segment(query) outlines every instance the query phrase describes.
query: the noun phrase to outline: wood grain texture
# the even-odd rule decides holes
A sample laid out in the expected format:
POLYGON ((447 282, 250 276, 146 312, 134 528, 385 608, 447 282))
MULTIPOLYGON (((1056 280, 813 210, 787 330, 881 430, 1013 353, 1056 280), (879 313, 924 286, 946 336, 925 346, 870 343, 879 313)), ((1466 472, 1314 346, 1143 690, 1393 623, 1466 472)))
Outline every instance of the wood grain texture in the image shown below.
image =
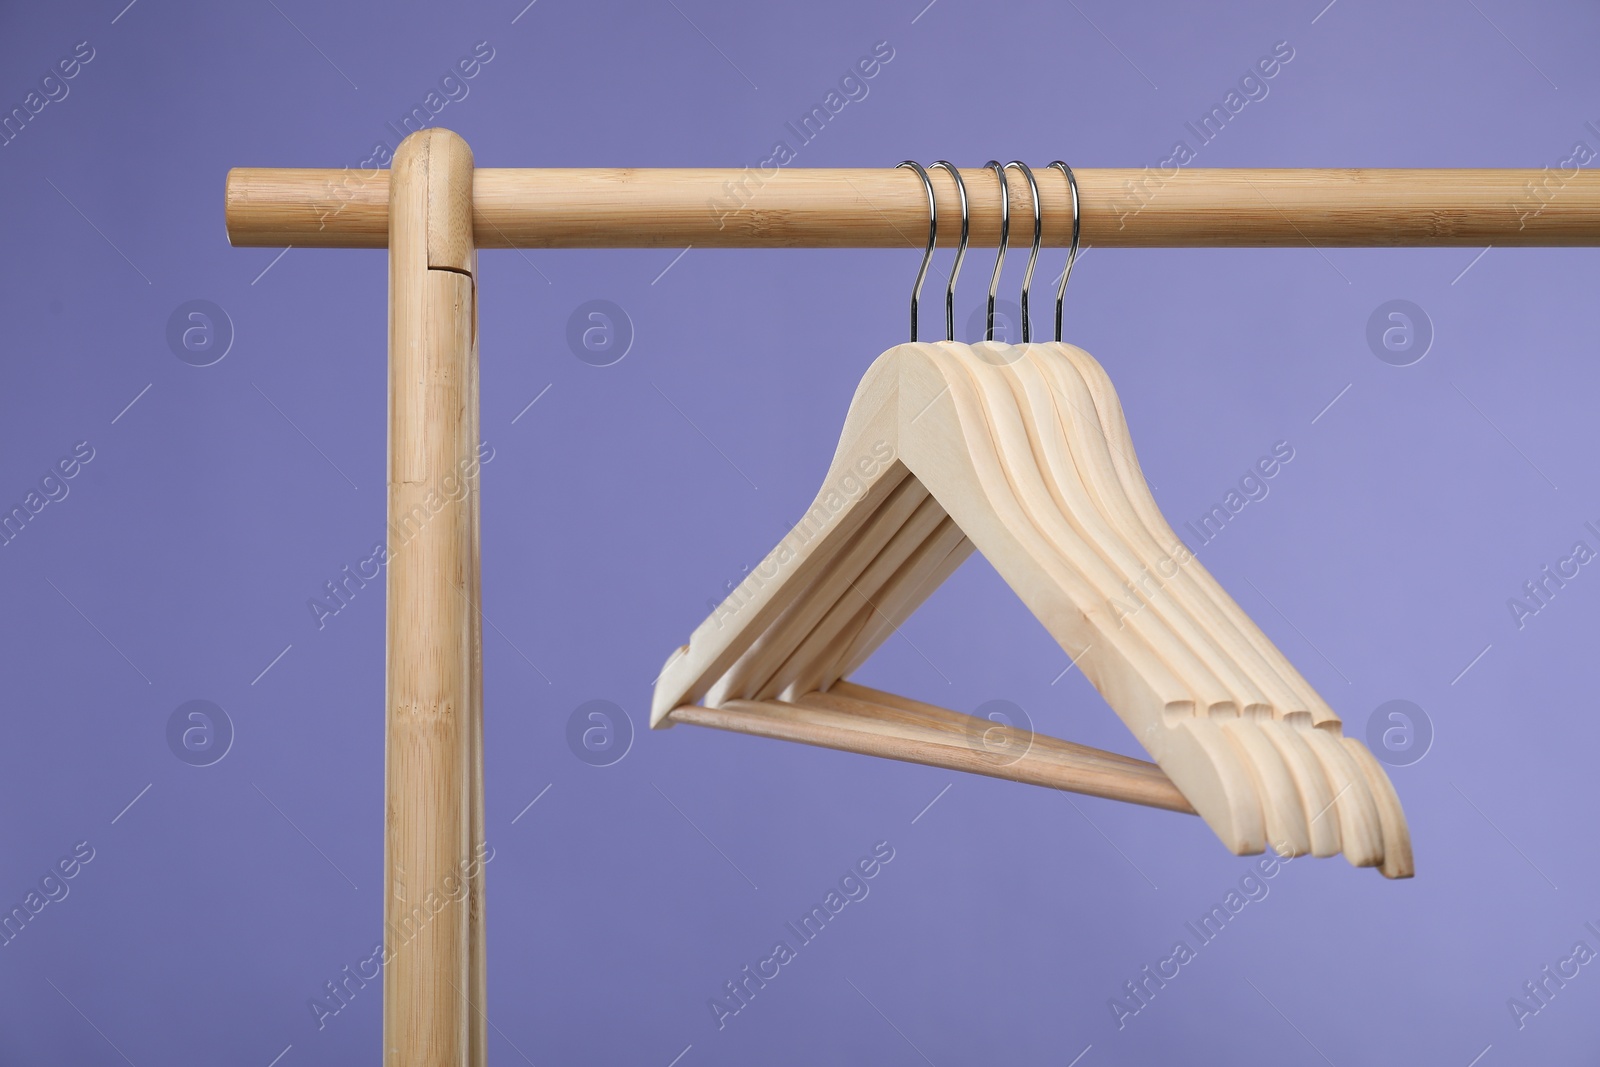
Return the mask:
POLYGON ((996 777, 1191 814, 1195 810, 1157 765, 1142 760, 1037 734, 1010 738, 1011 745, 984 741, 996 729, 993 722, 848 683, 841 683, 828 693, 810 693, 790 701, 731 701, 717 708, 683 704, 670 713, 671 720, 996 777))
POLYGON ((396 154, 390 220, 389 418, 386 713, 384 1063, 388 1067, 455 1067, 483 1064, 486 1039, 480 1011, 483 991, 482 873, 471 861, 482 834, 479 575, 476 480, 461 477, 477 457, 476 284, 470 226, 471 153, 463 140, 448 131, 431 130, 408 137, 396 154))
POLYGON ((883 693, 859 697, 842 677, 900 625, 968 550, 979 550, 1092 683, 1179 792, 1233 852, 1333 855, 1399 878, 1413 873, 1404 815, 1381 766, 1354 756, 1361 743, 1342 737, 1340 719, 1177 539, 1144 483, 1115 391, 1096 360, 1068 344, 931 343, 899 345, 875 361, 857 388, 824 483, 800 521, 669 659, 657 682, 651 726, 689 722, 1137 801, 1150 782, 1113 763, 1095 763, 1092 788, 1083 787, 1084 759, 1107 755, 1037 737, 1021 759, 1006 760, 972 743, 975 719, 951 735, 953 713, 883 693))
MULTIPOLYGON (((1600 245, 1600 174, 1581 173, 1557 182, 1538 169, 1178 169, 1169 175, 1144 168, 1075 169, 1080 189, 1083 244, 1110 247, 1567 246, 1600 245)), ((477 169, 473 178, 473 243, 479 248, 663 247, 923 247, 928 225, 925 189, 912 171, 892 169, 788 168, 767 176, 754 169, 477 169)), ((226 215, 229 238, 235 246, 384 247, 388 242, 389 170, 234 168, 226 179, 226 215)), ((963 169, 971 202, 971 241, 975 247, 993 247, 999 235, 999 184, 990 170, 963 169)), ((1071 210, 1064 176, 1038 169, 1044 245, 1064 248, 1070 241, 1071 210)), ((954 246, 960 217, 953 179, 943 171, 931 171, 941 217, 940 245, 954 246)), ((1014 206, 1029 203, 1025 180, 1015 170, 1008 174, 1014 206)))

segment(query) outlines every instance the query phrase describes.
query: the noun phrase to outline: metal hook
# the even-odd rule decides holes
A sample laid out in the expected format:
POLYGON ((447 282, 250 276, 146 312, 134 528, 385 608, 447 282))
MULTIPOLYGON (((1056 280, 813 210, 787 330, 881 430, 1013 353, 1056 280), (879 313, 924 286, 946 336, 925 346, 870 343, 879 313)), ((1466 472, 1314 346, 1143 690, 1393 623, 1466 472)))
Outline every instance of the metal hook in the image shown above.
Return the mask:
POLYGON ((1001 196, 1001 206, 1000 229, 997 258, 991 278, 987 304, 985 341, 993 341, 996 295, 1003 261, 1007 251, 1009 230, 1009 190, 1002 165, 996 160, 990 160, 984 167, 994 171, 1000 184, 1001 196))
POLYGON ((1030 188, 1033 211, 1033 238, 1022 287, 1020 308, 1021 318, 1021 340, 1027 344, 1031 339, 1029 308, 1029 297, 1032 279, 1042 240, 1042 221, 1039 192, 1033 173, 1027 165, 1019 160, 1005 164, 1005 169, 1018 168, 1024 175, 1030 188))
POLYGON ((935 249, 937 230, 937 217, 936 202, 932 184, 926 170, 916 161, 908 160, 898 163, 896 169, 905 168, 914 169, 922 181, 927 195, 930 225, 926 249, 917 274, 910 305, 910 341, 916 342, 918 335, 918 310, 921 290, 935 249))
POLYGON ((931 165, 929 169, 944 169, 952 176, 957 188, 961 209, 960 239, 948 282, 945 304, 947 340, 954 341, 954 294, 957 280, 968 248, 970 227, 969 203, 963 179, 956 168, 949 161, 941 160, 931 165))
POLYGON ((1062 338, 1064 292, 1072 269, 1079 252, 1080 228, 1080 204, 1078 188, 1073 171, 1064 161, 1056 160, 1048 166, 1062 171, 1068 182, 1072 207, 1072 223, 1071 242, 1068 256, 1058 288, 1055 309, 1055 341, 1060 342, 1062 338))

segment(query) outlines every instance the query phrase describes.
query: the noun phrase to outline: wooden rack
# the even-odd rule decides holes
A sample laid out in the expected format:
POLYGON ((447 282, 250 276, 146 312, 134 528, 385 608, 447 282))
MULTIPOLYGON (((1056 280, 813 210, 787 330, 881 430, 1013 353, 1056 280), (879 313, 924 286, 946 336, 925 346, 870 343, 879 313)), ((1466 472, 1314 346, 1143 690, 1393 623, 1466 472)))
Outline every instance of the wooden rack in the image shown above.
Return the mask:
MULTIPOLYGON (((389 248, 389 528, 415 523, 416 534, 390 556, 387 580, 384 1063, 389 1067, 486 1063, 483 875, 475 851, 483 844, 480 579, 476 453, 478 444, 477 249, 608 247, 925 247, 928 226, 926 190, 914 172, 894 169, 475 169, 467 144, 449 131, 433 128, 406 138, 389 171, 238 168, 227 175, 226 228, 234 246, 389 248), (429 895, 448 901, 434 913, 429 895)), ((1083 244, 1109 247, 1600 246, 1600 176, 1543 170, 1147 169, 1078 169, 1083 244)), ((966 169, 973 246, 995 246, 999 235, 1000 190, 992 170, 966 169)), ((1067 246, 1072 216, 1064 177, 1038 168, 1044 245, 1067 246)), ((953 178, 932 171, 941 219, 959 220, 953 178)), ((1161 778, 1138 801, 1183 810, 1188 804, 1161 778)), ((1028 204, 1025 179, 1011 171, 1012 204, 1028 204)), ((954 246, 959 226, 943 225, 939 244, 954 246)))
MULTIPOLYGON (((1600 176, 1529 169, 1178 169, 1168 176, 1151 169, 1074 169, 1080 187, 1082 243, 1108 247, 1574 246, 1600 244, 1600 176)), ((721 247, 923 247, 928 229, 925 190, 914 173, 893 169, 779 169, 770 174, 743 169, 478 169, 472 179, 473 240, 478 248, 721 247)), ((234 246, 381 247, 389 245, 390 180, 388 171, 236 168, 227 179, 227 228, 234 246)), ((971 204, 971 243, 981 248, 996 245, 999 231, 999 187, 991 170, 962 169, 971 204)), ((1065 181, 1058 172, 1038 169, 1044 246, 1068 246, 1072 214, 1065 181)), ((938 170, 930 172, 945 221, 958 219, 953 178, 938 170)), ((1011 171, 1012 204, 1028 204, 1025 178, 1011 171)), ((955 246, 957 226, 942 226, 940 245, 955 246)))

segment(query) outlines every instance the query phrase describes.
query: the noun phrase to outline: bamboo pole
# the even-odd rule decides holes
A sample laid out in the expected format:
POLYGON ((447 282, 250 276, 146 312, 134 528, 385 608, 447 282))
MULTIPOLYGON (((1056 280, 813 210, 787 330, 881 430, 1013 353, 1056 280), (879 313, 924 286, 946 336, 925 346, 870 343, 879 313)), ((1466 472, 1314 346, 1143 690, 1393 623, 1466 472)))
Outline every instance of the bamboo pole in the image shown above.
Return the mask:
MULTIPOLYGON (((1174 169, 1170 174, 1150 169, 1078 169, 1084 244, 1129 247, 1600 245, 1600 175, 1531 169, 1404 170, 1400 169, 1174 169)), ((906 169, 476 169, 473 178, 473 236, 478 248, 656 247, 922 247, 927 237, 927 197, 918 177, 906 169)), ((388 243, 389 171, 235 168, 227 178, 227 226, 230 240, 238 246, 383 247, 388 243)), ((971 200, 972 243, 992 247, 998 236, 999 186, 991 171, 962 170, 971 200)), ((1069 244, 1071 209, 1063 175, 1037 167, 1046 246, 1069 244)), ((932 171, 942 221, 940 245, 954 245, 960 216, 953 181, 944 171, 932 171)), ((1029 195, 1022 175, 1008 172, 1016 232, 1031 230, 1029 195)))
POLYGON ((476 347, 475 252, 471 238, 472 154, 463 140, 446 130, 428 130, 408 137, 396 154, 388 213, 390 254, 387 676, 384 1039, 385 1067, 453 1067, 484 1064, 482 873, 473 856, 482 836, 480 632, 478 628, 479 566, 476 476, 478 389, 476 347))

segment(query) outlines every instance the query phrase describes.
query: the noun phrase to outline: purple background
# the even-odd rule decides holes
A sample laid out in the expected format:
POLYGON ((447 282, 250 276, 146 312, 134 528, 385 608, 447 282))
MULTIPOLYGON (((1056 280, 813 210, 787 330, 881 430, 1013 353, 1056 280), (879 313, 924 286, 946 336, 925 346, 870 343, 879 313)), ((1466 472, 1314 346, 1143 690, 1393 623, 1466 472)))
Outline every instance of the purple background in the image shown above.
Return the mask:
MULTIPOLYGON (((1070 337, 1100 358, 1118 385, 1145 468, 1175 526, 1202 514, 1280 439, 1296 456, 1201 557, 1360 735, 1385 700, 1416 701, 1437 733, 1425 759, 1391 771, 1415 835, 1418 877, 1399 885, 1336 860, 1296 860, 1120 1032, 1108 1004, 1249 870, 1196 819, 986 779, 702 730, 646 731, 651 679, 729 581, 762 557, 817 490, 853 387, 874 355, 903 338, 913 251, 497 251, 482 256, 483 508, 491 1054, 497 1063, 1070 1063, 1469 1064, 1591 1062, 1600 1028, 1600 968, 1587 966, 1519 1031, 1506 1002, 1600 923, 1593 646, 1600 582, 1586 567, 1520 630, 1506 603, 1600 519, 1593 441, 1596 252, 1582 249, 1090 251, 1069 292, 1070 337), (896 850, 870 888, 720 1031, 706 1004, 879 840, 896 850), (568 349, 567 316, 597 297, 624 307, 637 336, 622 362, 595 368, 568 349), (1437 334, 1425 359, 1396 368, 1368 349, 1367 318, 1396 297, 1422 306, 1437 334), (565 740, 573 709, 596 698, 622 706, 638 734, 620 763, 588 766, 565 740)), ((904 158, 1152 165, 1279 40, 1295 57, 1196 159, 1196 166, 1556 166, 1579 139, 1600 150, 1593 5, 1429 4, 1116 5, 647 2, 344 5, 264 0, 221 6, 112 3, 15 7, 0 16, 0 108, 16 107, 52 64, 87 39, 96 56, 0 155, 6 384, 0 404, 0 504, 9 509, 79 440, 96 456, 0 555, 5 680, 0 905, 9 910, 80 840, 96 855, 0 954, 0 1062, 305 1064, 377 1063, 382 995, 372 983, 319 1031, 307 1001, 381 937, 383 606, 373 585, 318 631, 306 601, 383 535, 386 263, 379 251, 230 249, 222 231, 223 174, 231 165, 352 166, 480 40, 495 54, 436 120, 465 136, 483 166, 751 165, 881 39, 895 56, 794 164, 887 167, 904 158), (168 316, 191 298, 221 304, 237 332, 227 358, 202 369, 178 360, 165 339, 168 316), (188 699, 217 701, 237 729, 225 759, 197 769, 168 750, 166 720, 188 699)), ((1022 705, 1042 731, 1127 752, 1129 734, 989 567, 974 559, 863 670, 863 680, 966 711, 998 698, 1022 705)), ((990 260, 973 255, 957 320, 977 306, 990 260)))

